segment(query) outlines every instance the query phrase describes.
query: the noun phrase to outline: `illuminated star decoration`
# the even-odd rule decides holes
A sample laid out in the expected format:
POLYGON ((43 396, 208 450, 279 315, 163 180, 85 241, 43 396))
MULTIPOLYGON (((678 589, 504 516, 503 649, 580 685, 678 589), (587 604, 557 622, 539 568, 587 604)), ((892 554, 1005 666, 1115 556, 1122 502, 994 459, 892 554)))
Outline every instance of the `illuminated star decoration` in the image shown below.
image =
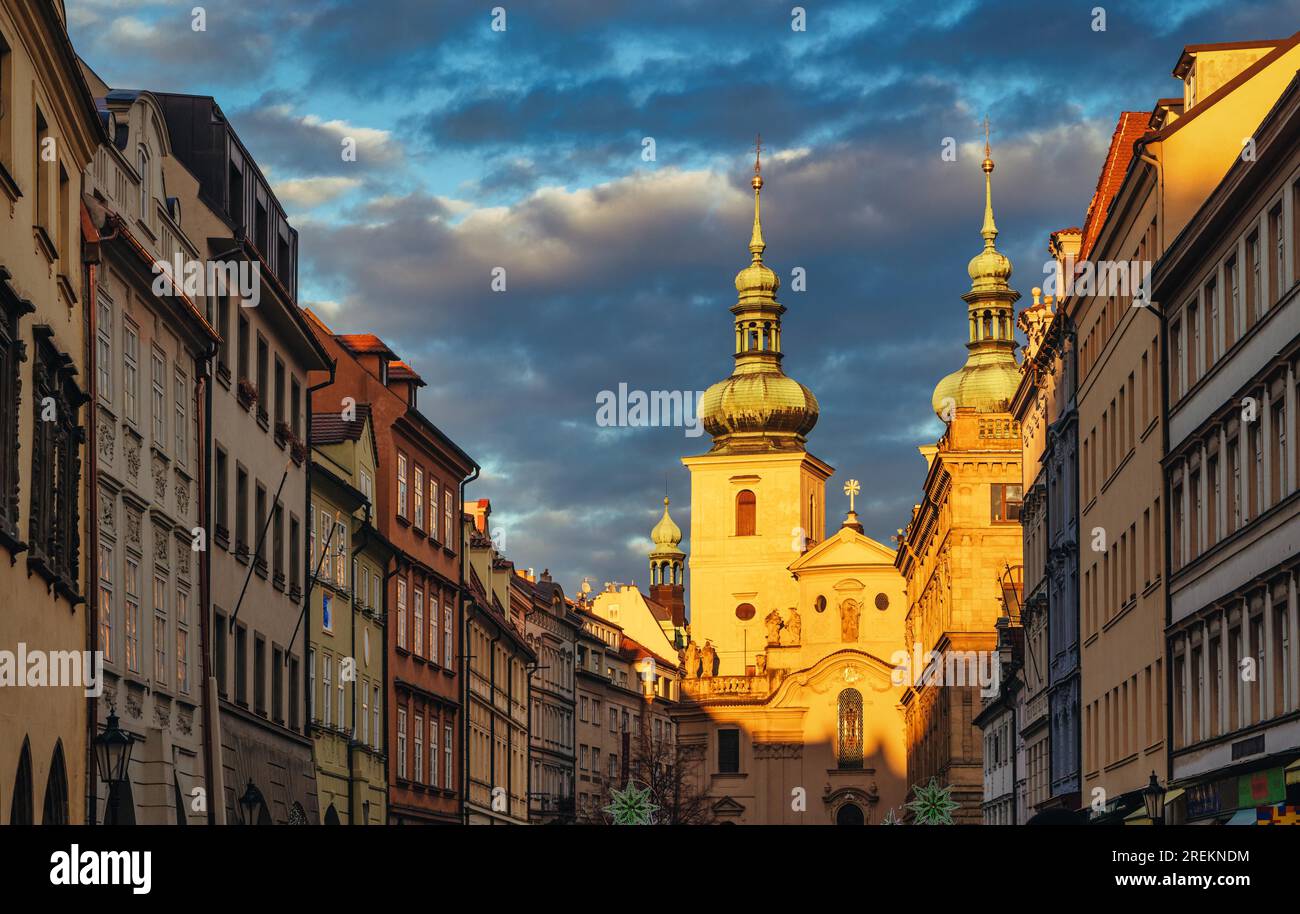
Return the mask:
POLYGON ((844 493, 850 497, 850 512, 854 511, 854 500, 857 494, 860 494, 861 488, 860 482, 855 479, 850 479, 845 484, 843 488, 844 493))
POLYGON ((917 824, 928 825, 954 825, 952 813, 961 806, 950 797, 951 787, 942 787, 937 784, 936 778, 932 777, 928 785, 924 787, 914 786, 915 798, 905 805, 914 812, 917 824))
POLYGON ((634 783, 629 783, 624 790, 612 789, 611 794, 611 803, 603 809, 613 817, 614 823, 618 825, 653 825, 653 814, 660 808, 652 800, 650 788, 638 788, 634 783))
POLYGON ((891 807, 886 814, 881 823, 883 825, 903 825, 904 823, 896 814, 895 810, 891 807))

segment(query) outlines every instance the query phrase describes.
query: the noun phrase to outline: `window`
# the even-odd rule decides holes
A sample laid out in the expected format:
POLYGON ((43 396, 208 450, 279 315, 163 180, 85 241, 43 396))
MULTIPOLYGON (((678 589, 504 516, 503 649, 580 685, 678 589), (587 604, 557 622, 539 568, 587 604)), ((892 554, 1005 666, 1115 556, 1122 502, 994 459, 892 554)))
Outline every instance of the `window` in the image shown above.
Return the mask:
POLYGON ((397 646, 406 648, 406 624, 407 594, 407 581, 403 578, 398 578, 396 587, 397 597, 397 646))
POLYGON ((347 529, 341 521, 336 521, 334 532, 334 559, 335 573, 334 578, 340 588, 348 588, 347 569, 347 529))
POLYGON ((273 647, 272 654, 272 668, 271 672, 272 682, 271 702, 272 700, 271 715, 273 720, 278 723, 283 723, 284 719, 283 706, 283 676, 284 662, 283 651, 278 647, 273 647))
POLYGON ((430 782, 433 786, 437 786, 439 779, 438 736, 439 721, 435 718, 431 717, 429 722, 430 756, 430 782))
POLYGON ((1022 500, 1022 486, 1018 484, 992 484, 991 489, 991 518, 994 523, 1019 523, 1020 515, 1022 500))
POLYGON ((252 532, 255 538, 256 566, 258 571, 264 575, 267 566, 265 553, 266 547, 264 535, 267 519, 267 492, 264 486, 258 482, 255 488, 255 497, 254 512, 255 528, 252 532))
POLYGON ((414 501, 413 522, 418 527, 422 527, 425 521, 424 506, 424 476, 423 469, 417 464, 414 469, 414 501))
MULTIPOLYGON (((20 364, 25 358, 25 349, 19 325, 20 318, 31 310, 30 304, 18 298, 8 284, 0 283, 0 530, 10 542, 19 540, 19 438, 20 364)), ((8 71, 10 59, 0 38, 0 106, 10 93, 4 76, 8 71)), ((0 109, 0 123, 7 131, 10 120, 7 110, 0 109)), ((4 150, 3 139, 0 135, 0 153, 4 150)))
POLYGON ((113 649, 113 611, 114 607, 113 552, 113 544, 102 539, 98 547, 98 640, 97 649, 102 651, 105 662, 112 662, 114 658, 113 649))
POLYGON ((274 365, 274 420, 278 429, 283 422, 286 426, 285 419, 285 366, 277 355, 274 365))
POLYGON ((237 354, 237 371, 239 380, 250 380, 250 361, 249 342, 250 328, 249 319, 241 312, 238 319, 237 354))
POLYGON ((350 732, 347 722, 347 718, 345 706, 345 695, 346 697, 344 670, 344 660, 340 657, 339 664, 339 673, 336 692, 337 700, 337 725, 340 730, 346 732, 350 732))
POLYGON ((450 550, 455 548, 453 517, 455 506, 455 501, 452 490, 449 488, 444 491, 443 501, 444 505, 444 533, 442 545, 450 550))
POLYGON ((437 636, 440 617, 439 608, 439 601, 436 591, 431 591, 429 595, 428 640, 429 657, 434 660, 438 657, 437 636))
POLYGON ((101 286, 99 292, 96 359, 96 378, 100 398, 111 406, 113 402, 112 380, 113 376, 112 346, 113 322, 113 303, 101 286))
POLYGON ((319 577, 326 581, 332 580, 334 566, 331 560, 330 551, 333 544, 333 533, 334 525, 328 513, 323 509, 319 512, 320 524, 319 538, 321 554, 316 563, 320 571, 319 577))
POLYGON ((450 601, 445 601, 444 606, 443 661, 443 665, 449 668, 453 666, 452 607, 450 601))
MULTIPOLYGON (((424 624, 424 594, 417 586, 414 590, 413 651, 417 656, 423 656, 424 624)), ((435 646, 431 643, 431 656, 437 652, 435 646)))
POLYGON ((36 352, 32 376, 32 404, 50 403, 54 416, 47 422, 45 406, 32 409, 31 474, 29 512, 28 569, 36 571, 64 597, 79 599, 80 579, 79 553, 81 452, 78 441, 85 431, 80 425, 80 407, 87 397, 76 385, 72 360, 54 346, 52 328, 38 324, 33 330, 36 352))
POLYGON ((1246 329, 1252 328, 1262 315, 1262 304, 1261 297, 1262 289, 1260 281, 1261 257, 1259 236, 1256 230, 1246 240, 1247 267, 1246 280, 1246 329))
POLYGON ((407 517, 407 457, 399 452, 397 460, 398 498, 397 499, 397 516, 403 518, 407 517))
POLYGON ((126 412, 126 419, 138 424, 140 420, 139 400, 140 396, 140 335, 134 324, 122 317, 122 412, 126 412))
POLYGON ((217 302, 217 330, 221 338, 218 351, 218 367, 229 373, 230 353, 230 311, 231 295, 225 294, 218 297, 217 302))
POLYGON ((1228 291, 1227 311, 1224 316, 1225 338, 1225 350, 1230 349, 1235 342, 1240 304, 1239 273, 1236 257, 1234 256, 1226 261, 1224 266, 1226 287, 1228 291))
POLYGON ((310 719, 315 720, 317 716, 316 663, 316 653, 314 649, 309 648, 308 653, 308 680, 309 690, 308 694, 309 702, 309 711, 310 719))
POLYGON ((235 631, 235 699, 238 704, 247 707, 247 627, 242 624, 237 624, 235 631))
POLYGON ((219 695, 224 698, 227 694, 227 644, 228 640, 227 623, 225 615, 218 610, 214 610, 213 639, 213 666, 219 695))
POLYGON ((736 729, 718 729, 718 770, 720 774, 729 774, 740 773, 740 731, 736 729))
POLYGON ((399 708, 397 713, 398 717, 397 738, 397 777, 404 780, 407 776, 407 713, 405 709, 399 708))
POLYGON ((1269 233, 1274 253, 1270 267, 1270 290, 1269 301, 1276 304, 1279 300, 1281 292, 1284 287, 1285 261, 1285 240, 1283 230, 1282 205, 1280 201, 1269 213, 1269 233))
POLYGON ((158 448, 166 450, 167 444, 166 432, 167 426, 165 378, 166 374, 166 359, 164 353, 154 346, 151 353, 152 377, 152 404, 153 442, 158 448))
POLYGON ((444 788, 450 790, 453 786, 453 729, 451 723, 446 723, 444 730, 444 762, 443 771, 444 777, 443 784, 444 788))
POLYGON ((750 490, 743 490, 737 494, 735 501, 735 536, 752 536, 756 534, 756 500, 755 493, 750 490))
POLYGON ((228 535, 228 460, 225 450, 218 445, 215 449, 215 498, 215 522, 217 527, 222 529, 217 538, 224 540, 228 535))
POLYGON ((295 592, 299 590, 301 585, 300 572, 300 525, 298 519, 291 514, 289 524, 289 565, 288 574, 290 590, 295 592))
POLYGON ((295 438, 300 438, 300 412, 301 390, 299 382, 296 378, 291 377, 290 392, 290 418, 289 420, 290 428, 295 438))
POLYGON ((142 623, 140 570, 139 561, 128 556, 125 562, 124 591, 125 595, 125 649, 126 665, 130 672, 141 673, 140 643, 142 623))
POLYGON ((363 745, 369 745, 369 685, 363 680, 360 685, 360 691, 362 699, 362 707, 360 716, 361 728, 360 743, 363 745))
POLYGON ((332 672, 333 660, 330 654, 322 654, 322 691, 320 707, 322 725, 326 728, 331 727, 332 711, 332 691, 333 677, 332 672))
POLYGON ((267 404, 270 395, 269 362, 269 347, 266 340, 259 331, 256 337, 257 376, 256 380, 258 397, 257 410, 257 417, 260 422, 264 422, 268 419, 267 404))
POLYGON ((324 631, 330 632, 333 630, 332 623, 332 600, 333 594, 328 591, 322 589, 322 627, 324 631))
POLYGON ((176 686, 179 692, 187 695, 190 691, 189 658, 189 593, 184 590, 178 590, 176 598, 176 686))
POLYGON ((373 746, 376 750, 380 749, 382 744, 381 739, 381 727, 380 722, 381 708, 380 687, 374 684, 372 694, 372 709, 373 721, 372 719, 373 746))
POLYGON ((254 663, 253 674, 254 680, 253 684, 254 706, 256 713, 266 715, 266 643, 264 638, 256 635, 254 643, 254 663))
POLYGON ((429 483, 429 512, 430 516, 429 533, 436 540, 440 540, 438 519, 439 515, 438 495, 439 485, 436 479, 430 478, 429 483))
POLYGON ((297 730, 300 722, 299 713, 299 694, 300 680, 298 672, 299 666, 297 658, 290 656, 288 664, 288 702, 289 706, 288 717, 288 725, 290 729, 297 730))
POLYGON ((424 783, 424 718, 417 713, 414 717, 414 781, 424 783))
POLYGON ((175 372, 174 381, 174 413, 175 423, 174 434, 175 448, 174 455, 178 466, 184 467, 188 459, 187 435, 188 429, 188 381, 186 373, 178 367, 175 372))

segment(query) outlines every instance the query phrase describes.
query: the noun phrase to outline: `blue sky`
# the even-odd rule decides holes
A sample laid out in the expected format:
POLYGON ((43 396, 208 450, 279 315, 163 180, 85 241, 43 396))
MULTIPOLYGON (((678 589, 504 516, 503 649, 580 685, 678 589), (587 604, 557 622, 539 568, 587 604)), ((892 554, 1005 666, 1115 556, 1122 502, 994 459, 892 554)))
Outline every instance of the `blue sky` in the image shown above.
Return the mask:
POLYGON ((1048 232, 1082 222, 1117 115, 1182 91, 1170 74, 1183 44, 1285 37, 1300 28, 1300 2, 1142 2, 804 3, 806 31, 791 29, 793 3, 590 0, 434 4, 425 0, 227 0, 205 6, 205 30, 193 30, 192 3, 66 0, 73 44, 111 86, 214 94, 274 185, 300 235, 301 300, 327 315, 336 331, 378 333, 425 377, 420 407, 484 466, 470 497, 489 497, 515 563, 550 570, 570 593, 581 579, 647 582, 645 555, 666 479, 679 525, 689 530, 689 479, 678 458, 708 448, 675 428, 601 429, 595 423, 596 395, 605 389, 701 390, 730 372, 732 280, 747 261, 753 136, 764 135, 766 260, 783 278, 785 369, 816 392, 823 409, 809 449, 838 468, 828 496, 832 526, 848 506, 839 488, 850 475, 864 481, 857 505, 868 533, 887 543, 919 496, 925 466, 916 449, 942 431, 928 406, 933 385, 964 361, 966 264, 981 246, 983 117, 992 121, 994 209, 1023 304, 1041 281, 1048 232), (806 270, 807 292, 788 291, 793 268, 806 270), (507 291, 489 288, 494 267, 506 269, 507 291), (505 7, 505 31, 492 31, 493 6, 505 7), (345 137, 357 141, 357 161, 339 155, 345 137), (939 155, 948 136, 958 144, 957 162, 939 155), (642 160, 644 137, 655 138, 655 161, 642 160))

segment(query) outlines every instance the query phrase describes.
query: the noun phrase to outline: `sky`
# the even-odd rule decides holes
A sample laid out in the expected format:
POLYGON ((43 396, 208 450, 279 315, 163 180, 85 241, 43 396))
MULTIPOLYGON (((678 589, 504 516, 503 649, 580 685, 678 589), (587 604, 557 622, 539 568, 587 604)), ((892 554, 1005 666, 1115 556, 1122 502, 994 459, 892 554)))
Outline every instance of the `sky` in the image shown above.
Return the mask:
POLYGON ((943 433, 929 405, 935 383, 965 362, 967 263, 982 247, 984 117, 991 122, 994 212, 1023 307, 1042 280, 1049 232, 1082 223, 1118 115, 1183 91, 1170 74, 1184 44, 1287 37, 1300 27, 1300 2, 966 0, 960 3, 577 0, 480 3, 419 0, 223 0, 219 3, 65 0, 73 46, 112 87, 214 95, 270 181, 300 236, 300 299, 340 332, 376 332, 425 379, 419 408, 483 467, 467 497, 492 499, 492 522, 518 568, 548 569, 570 595, 582 580, 648 584, 647 553, 666 487, 676 522, 689 534, 689 477, 679 458, 707 451, 710 442, 679 427, 611 428, 596 423, 601 391, 702 391, 731 372, 733 277, 748 261, 755 135, 763 138, 765 260, 782 279, 784 371, 814 390, 822 410, 808 449, 837 469, 827 488, 827 522, 833 531, 847 509, 844 479, 863 481, 856 507, 868 534, 888 545, 920 496, 926 465, 917 450, 943 433), (796 268, 807 278, 804 291, 790 290, 796 268))

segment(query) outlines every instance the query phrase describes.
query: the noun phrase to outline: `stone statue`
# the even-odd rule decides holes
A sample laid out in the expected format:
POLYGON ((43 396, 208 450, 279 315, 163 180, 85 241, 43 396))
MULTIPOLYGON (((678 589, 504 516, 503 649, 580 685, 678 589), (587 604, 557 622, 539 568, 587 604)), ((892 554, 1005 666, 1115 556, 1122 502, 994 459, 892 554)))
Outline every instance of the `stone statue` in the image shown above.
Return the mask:
POLYGON ((767 645, 772 646, 781 644, 781 630, 783 626, 783 622, 780 615, 779 610, 773 609, 765 618, 765 624, 767 632, 767 645))
POLYGON ((701 652, 703 663, 703 670, 701 675, 705 678, 711 678, 714 674, 717 657, 716 650, 712 644, 711 640, 707 640, 701 652))
POLYGON ((767 658, 766 653, 758 653, 755 657, 755 671, 757 676, 765 676, 767 669, 767 658))
POLYGON ((701 661, 701 652, 697 643, 693 639, 688 642, 684 653, 685 677, 689 679, 697 678, 699 672, 701 661))
POLYGON ((789 610, 789 616, 784 625, 785 632, 787 637, 785 643, 793 645, 800 645, 801 633, 801 620, 796 608, 792 607, 789 610))
POLYGON ((845 642, 854 642, 858 641, 859 627, 860 605, 856 600, 846 599, 840 603, 842 639, 845 642))

